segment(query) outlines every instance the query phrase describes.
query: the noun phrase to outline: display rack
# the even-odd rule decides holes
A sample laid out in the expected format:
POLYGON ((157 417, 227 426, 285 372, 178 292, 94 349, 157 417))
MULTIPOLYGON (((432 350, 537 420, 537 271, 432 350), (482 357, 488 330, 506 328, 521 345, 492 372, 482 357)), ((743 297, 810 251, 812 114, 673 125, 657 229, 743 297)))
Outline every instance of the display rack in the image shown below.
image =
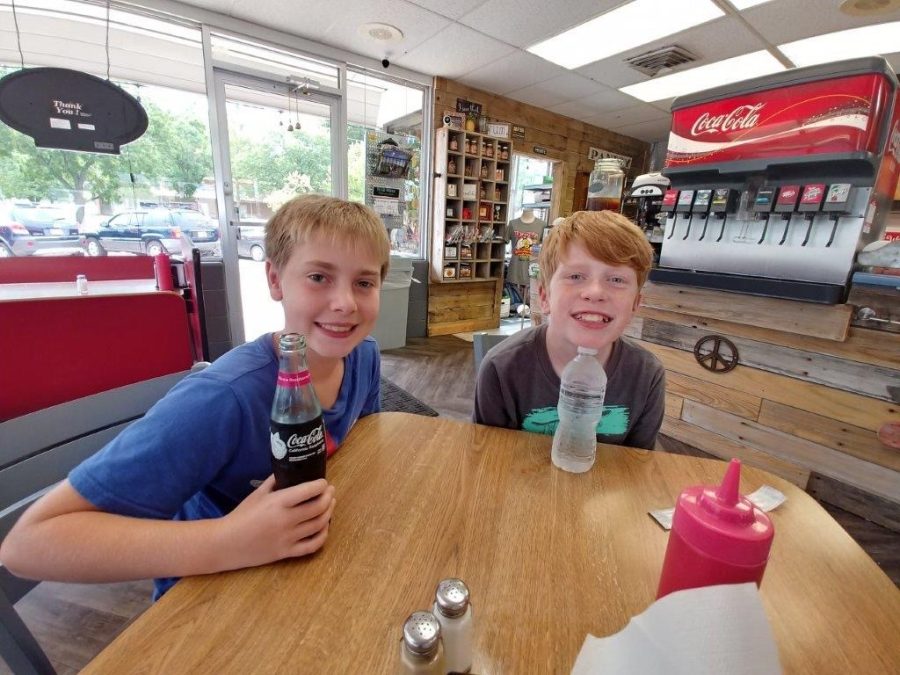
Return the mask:
POLYGON ((401 134, 391 134, 376 130, 367 130, 365 152, 366 169, 365 192, 365 203, 376 211, 389 231, 403 227, 404 223, 415 217, 415 213, 407 213, 412 199, 407 178, 409 164, 418 164, 416 156, 419 151, 417 138, 401 134), (408 164, 386 165, 384 147, 385 143, 392 144, 388 151, 399 152, 409 158, 408 164))
POLYGON ((522 209, 543 210, 549 212, 551 205, 552 183, 541 183, 543 184, 532 185, 523 187, 523 200, 522 209))
POLYGON ((512 149, 509 141, 472 132, 442 128, 436 134, 436 169, 431 271, 433 281, 452 283, 501 279, 505 252, 505 232, 508 215, 510 164, 512 149))

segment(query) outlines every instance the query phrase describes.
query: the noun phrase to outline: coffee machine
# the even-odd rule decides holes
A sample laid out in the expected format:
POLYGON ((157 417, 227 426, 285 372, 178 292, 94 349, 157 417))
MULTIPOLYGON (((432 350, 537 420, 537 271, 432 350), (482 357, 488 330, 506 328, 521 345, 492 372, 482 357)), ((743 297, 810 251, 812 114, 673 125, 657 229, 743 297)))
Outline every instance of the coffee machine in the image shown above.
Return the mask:
POLYGON ((900 97, 897 78, 884 58, 872 57, 792 70, 677 98, 672 105, 673 119, 663 174, 672 181, 660 207, 666 217, 659 267, 651 271, 651 280, 831 304, 844 302, 857 251, 883 235, 900 168, 900 97))
POLYGON ((622 212, 634 221, 644 232, 658 256, 663 238, 664 215, 661 211, 662 200, 670 186, 670 180, 657 171, 636 176, 623 202, 622 212))

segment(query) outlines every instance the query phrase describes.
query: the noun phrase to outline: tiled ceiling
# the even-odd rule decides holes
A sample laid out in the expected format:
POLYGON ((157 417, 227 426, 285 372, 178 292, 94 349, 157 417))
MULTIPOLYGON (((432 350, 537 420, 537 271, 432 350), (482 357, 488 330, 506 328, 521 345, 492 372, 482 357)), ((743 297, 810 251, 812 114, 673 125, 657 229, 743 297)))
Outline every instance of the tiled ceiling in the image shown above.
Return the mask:
MULTIPOLYGON (((388 57, 392 63, 424 74, 444 77, 647 141, 661 140, 668 134, 670 100, 645 103, 617 90, 650 78, 627 64, 625 59, 663 46, 678 45, 699 57, 697 61, 674 68, 672 73, 754 51, 769 50, 785 63, 776 46, 794 40, 860 26, 900 20, 900 10, 853 17, 839 10, 840 0, 772 0, 740 12, 727 0, 713 0, 726 14, 720 18, 570 71, 531 54, 524 49, 625 3, 621 0, 366 0, 315 0, 299 3, 292 0, 186 0, 188 4, 379 60, 388 57), (371 22, 388 23, 403 31, 403 39, 395 43, 378 42, 360 33, 361 25, 371 22)), ((895 52, 884 54, 896 71, 900 68, 900 33, 895 52)), ((647 16, 647 23, 632 26, 638 35, 655 17, 647 16)), ((177 3, 168 3, 177 14, 177 3)))

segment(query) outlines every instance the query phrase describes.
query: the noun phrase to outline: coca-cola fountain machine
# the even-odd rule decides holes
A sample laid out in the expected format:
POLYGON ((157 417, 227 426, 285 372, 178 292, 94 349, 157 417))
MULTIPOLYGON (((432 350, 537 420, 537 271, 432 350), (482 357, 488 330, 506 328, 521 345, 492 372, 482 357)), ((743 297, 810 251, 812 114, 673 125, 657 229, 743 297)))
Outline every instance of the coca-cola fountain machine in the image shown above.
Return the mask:
POLYGON ((897 77, 884 59, 872 57, 787 71, 675 99, 672 107, 673 117, 664 173, 672 181, 661 206, 666 218, 659 267, 651 271, 651 280, 832 304, 844 302, 856 253, 868 243, 883 237, 900 166, 900 100, 897 77))

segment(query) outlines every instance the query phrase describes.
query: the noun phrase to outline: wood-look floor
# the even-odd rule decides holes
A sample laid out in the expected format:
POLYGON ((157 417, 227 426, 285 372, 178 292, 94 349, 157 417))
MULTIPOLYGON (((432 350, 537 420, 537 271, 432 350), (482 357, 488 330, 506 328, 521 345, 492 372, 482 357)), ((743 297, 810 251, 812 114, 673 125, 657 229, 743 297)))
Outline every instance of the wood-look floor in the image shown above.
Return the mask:
MULTIPOLYGON (((17 609, 42 645, 60 674, 76 673, 137 616, 148 607, 152 586, 149 581, 103 585, 87 585, 42 583, 18 603, 17 609)), ((382 371, 385 376, 438 411, 441 415, 458 419, 470 419, 474 389, 474 367, 472 343, 450 336, 412 339, 406 348, 382 352, 382 371)), ((830 513, 860 544, 896 583, 900 586, 900 535, 841 510, 826 506, 830 513)), ((664 438, 662 444, 667 451, 700 454, 676 441, 664 438)), ((0 661, 0 674, 10 672, 0 661)))

